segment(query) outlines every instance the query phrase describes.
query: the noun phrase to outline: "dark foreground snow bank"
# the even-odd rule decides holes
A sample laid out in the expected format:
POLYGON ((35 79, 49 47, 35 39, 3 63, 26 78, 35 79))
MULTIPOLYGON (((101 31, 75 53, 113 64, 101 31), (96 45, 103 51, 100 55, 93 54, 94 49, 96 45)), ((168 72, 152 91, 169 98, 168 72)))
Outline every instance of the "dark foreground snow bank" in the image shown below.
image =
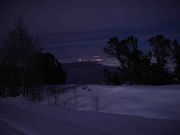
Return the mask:
POLYGON ((30 103, 19 98, 8 98, 6 99, 0 99, 0 135, 60 135, 180 135, 180 121, 163 119, 155 119, 145 118, 134 116, 122 115, 99 113, 94 112, 66 110, 59 107, 46 106, 44 105, 30 103))

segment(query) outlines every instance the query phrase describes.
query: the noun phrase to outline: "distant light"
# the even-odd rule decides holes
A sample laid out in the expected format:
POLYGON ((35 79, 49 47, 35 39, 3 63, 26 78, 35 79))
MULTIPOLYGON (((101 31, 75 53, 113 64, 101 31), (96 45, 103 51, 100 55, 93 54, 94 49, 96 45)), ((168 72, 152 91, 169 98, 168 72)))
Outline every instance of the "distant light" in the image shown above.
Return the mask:
POLYGON ((80 58, 77 60, 80 62, 82 62, 82 59, 80 58))

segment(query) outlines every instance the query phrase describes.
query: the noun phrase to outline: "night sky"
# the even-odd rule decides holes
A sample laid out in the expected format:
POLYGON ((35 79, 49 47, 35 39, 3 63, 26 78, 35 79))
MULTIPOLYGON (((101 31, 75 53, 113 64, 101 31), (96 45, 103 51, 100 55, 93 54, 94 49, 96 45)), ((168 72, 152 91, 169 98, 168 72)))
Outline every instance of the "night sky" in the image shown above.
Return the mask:
POLYGON ((18 16, 22 17, 30 33, 36 36, 37 35, 41 38, 41 42, 44 49, 53 53, 60 58, 67 58, 97 55, 104 55, 102 49, 110 37, 115 36, 122 38, 132 34, 141 39, 140 41, 142 48, 147 48, 144 40, 148 39, 151 36, 157 34, 164 34, 170 37, 179 39, 180 35, 180 1, 178 0, 104 0, 34 0, 30 1, 20 0, 0 0, 0 38, 2 41, 7 34, 13 28, 18 16))

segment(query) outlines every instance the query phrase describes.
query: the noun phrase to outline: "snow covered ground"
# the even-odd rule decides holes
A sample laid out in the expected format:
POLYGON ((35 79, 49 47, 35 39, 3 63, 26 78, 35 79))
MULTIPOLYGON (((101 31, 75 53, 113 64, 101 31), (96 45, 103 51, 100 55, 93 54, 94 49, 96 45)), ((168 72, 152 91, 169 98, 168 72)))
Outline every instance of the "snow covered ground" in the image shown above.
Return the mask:
POLYGON ((65 89, 66 87, 67 91, 65 94, 57 94, 58 98, 56 105, 63 106, 65 101, 65 107, 71 109, 91 111, 96 111, 108 113, 119 114, 131 115, 144 117, 148 118, 167 119, 180 120, 180 85, 155 86, 120 86, 98 85, 79 85, 81 86, 75 85, 68 85, 63 88, 57 88, 57 90, 65 89))
POLYGON ((60 93, 56 94, 58 98, 56 106, 50 105, 53 101, 53 96, 50 101, 48 99, 42 102, 42 104, 26 101, 21 97, 0 99, 0 135, 66 135, 136 135, 179 135, 180 133, 180 85, 160 86, 114 86, 92 85, 67 85, 56 89, 68 89, 64 95, 60 93), (64 104, 67 109, 63 108, 64 104), (48 105, 42 105, 44 104, 50 104, 48 105), (86 110, 84 111, 78 111, 80 110, 86 110))

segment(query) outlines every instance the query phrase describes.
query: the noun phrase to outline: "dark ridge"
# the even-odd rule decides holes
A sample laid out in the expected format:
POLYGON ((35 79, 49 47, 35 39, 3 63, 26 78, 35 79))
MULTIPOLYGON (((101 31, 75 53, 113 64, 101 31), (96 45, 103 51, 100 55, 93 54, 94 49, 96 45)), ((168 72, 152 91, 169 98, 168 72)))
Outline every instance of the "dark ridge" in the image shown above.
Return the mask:
POLYGON ((63 69, 67 72, 67 78, 66 83, 69 84, 99 84, 103 84, 104 82, 104 70, 105 68, 111 70, 115 70, 116 68, 117 67, 112 67, 104 66, 95 62, 87 61, 89 62, 84 62, 68 63, 70 64, 63 63, 62 65, 63 69))

